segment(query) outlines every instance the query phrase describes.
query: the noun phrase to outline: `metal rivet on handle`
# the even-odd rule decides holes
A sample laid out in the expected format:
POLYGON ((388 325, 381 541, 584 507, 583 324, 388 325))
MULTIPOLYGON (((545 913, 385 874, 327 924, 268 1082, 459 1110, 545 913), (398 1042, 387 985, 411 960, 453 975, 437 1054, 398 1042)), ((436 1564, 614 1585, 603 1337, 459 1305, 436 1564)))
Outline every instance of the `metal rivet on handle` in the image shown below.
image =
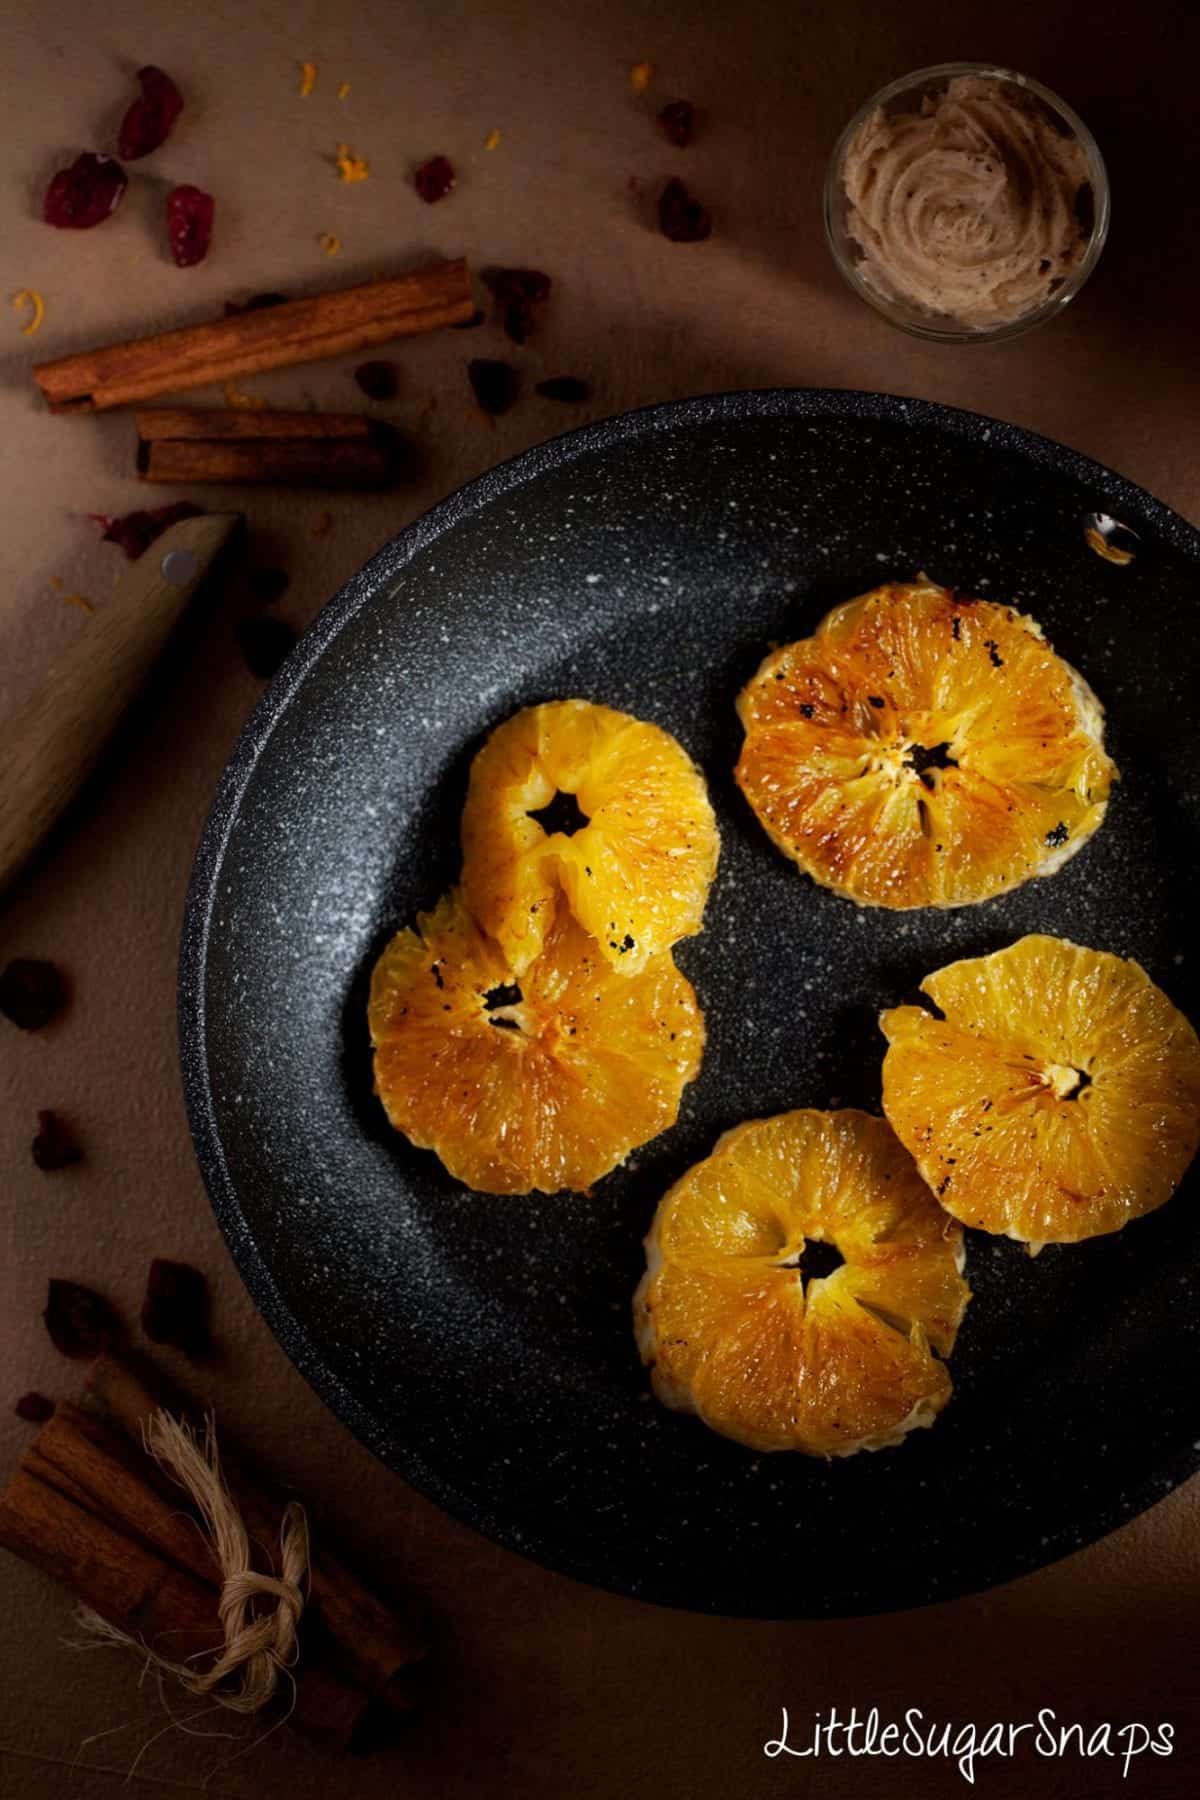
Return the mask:
POLYGON ((196 553, 190 550, 183 549, 168 552, 164 557, 161 564, 161 572, 165 580, 173 585, 182 587, 195 577, 199 565, 196 553))
POLYGON ((1083 516, 1084 538, 1090 548, 1098 555, 1117 566, 1126 566, 1133 561, 1141 548, 1141 541, 1137 533, 1120 521, 1103 512, 1089 512, 1083 516))

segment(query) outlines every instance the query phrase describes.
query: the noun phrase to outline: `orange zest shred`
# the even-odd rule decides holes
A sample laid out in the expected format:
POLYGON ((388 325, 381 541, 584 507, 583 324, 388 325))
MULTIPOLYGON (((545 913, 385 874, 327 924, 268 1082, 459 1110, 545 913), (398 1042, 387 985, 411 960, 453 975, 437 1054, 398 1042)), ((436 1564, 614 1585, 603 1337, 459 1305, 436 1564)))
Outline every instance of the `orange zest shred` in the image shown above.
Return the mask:
POLYGON ((298 89, 299 97, 308 97, 312 92, 316 83, 318 71, 317 65, 310 61, 304 61, 301 65, 300 79, 298 89))
POLYGON ((501 132, 497 129, 493 128, 488 134, 484 141, 484 148, 488 151, 493 151, 498 148, 501 142, 501 132))
POLYGON ((12 297, 12 305, 17 311, 27 307, 31 309, 30 319, 21 327, 23 335, 32 336, 41 326, 45 313, 45 305, 42 296, 35 290, 24 288, 14 293, 12 297))
POLYGON ((629 73, 630 84, 635 93, 644 93, 650 85, 655 75, 655 67, 649 60, 635 64, 631 67, 629 73))
POLYGON ((62 603, 74 606, 89 615, 95 613, 95 606, 88 598, 81 594, 71 593, 62 596, 62 603))
POLYGON ((338 101, 343 101, 349 96, 351 89, 351 85, 349 81, 342 81, 337 90, 336 97, 338 101))
POLYGON ((257 410, 266 408, 269 403, 266 398, 240 389, 230 382, 224 386, 223 393, 225 405, 232 409, 257 410))
POLYGON ((318 243, 327 256, 334 256, 341 250, 341 239, 335 233, 325 232, 318 235, 318 243))
POLYGON ((336 149, 336 167, 340 179, 348 183, 363 181, 369 177, 370 169, 367 161, 353 153, 347 145, 339 143, 336 149))

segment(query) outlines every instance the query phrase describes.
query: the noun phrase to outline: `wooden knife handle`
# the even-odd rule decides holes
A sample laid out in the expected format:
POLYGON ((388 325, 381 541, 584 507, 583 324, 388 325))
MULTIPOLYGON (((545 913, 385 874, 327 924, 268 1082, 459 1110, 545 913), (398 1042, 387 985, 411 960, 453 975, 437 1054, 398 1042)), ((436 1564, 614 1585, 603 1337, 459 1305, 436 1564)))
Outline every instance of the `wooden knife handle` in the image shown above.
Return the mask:
POLYGON ((142 555, 112 599, 96 612, 32 698, 7 720, 0 719, 0 895, 9 886, 78 791, 162 651, 197 587, 241 522, 240 514, 191 517, 170 527, 142 555))

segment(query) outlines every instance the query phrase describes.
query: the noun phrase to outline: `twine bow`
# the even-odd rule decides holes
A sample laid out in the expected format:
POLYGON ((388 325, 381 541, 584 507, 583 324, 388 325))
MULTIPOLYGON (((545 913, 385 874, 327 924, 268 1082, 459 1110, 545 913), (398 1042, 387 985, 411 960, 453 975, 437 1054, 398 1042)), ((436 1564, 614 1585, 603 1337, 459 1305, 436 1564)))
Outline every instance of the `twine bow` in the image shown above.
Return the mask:
POLYGON ((224 1647, 204 1671, 167 1659, 86 1608, 80 1615, 81 1626, 98 1639, 140 1649, 155 1667, 176 1677, 192 1695, 211 1696, 228 1709, 254 1714, 269 1703, 299 1655, 298 1626, 305 1605, 309 1557, 309 1536, 305 1510, 296 1502, 287 1503, 279 1529, 279 1575, 268 1575, 253 1569, 247 1530, 221 1471, 213 1416, 207 1416, 202 1443, 187 1425, 161 1410, 152 1415, 143 1433, 148 1454, 187 1492, 201 1519, 223 1579, 217 1608, 224 1639, 224 1647))

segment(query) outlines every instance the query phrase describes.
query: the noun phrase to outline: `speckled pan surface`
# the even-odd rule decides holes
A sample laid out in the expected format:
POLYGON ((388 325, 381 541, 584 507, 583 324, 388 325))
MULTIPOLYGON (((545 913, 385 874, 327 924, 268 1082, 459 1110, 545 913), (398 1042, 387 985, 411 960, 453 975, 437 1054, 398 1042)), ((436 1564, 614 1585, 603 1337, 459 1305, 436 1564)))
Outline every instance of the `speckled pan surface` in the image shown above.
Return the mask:
POLYGON ((790 391, 713 397, 620 417, 547 444, 464 489, 391 542, 322 613, 255 711, 226 772, 201 845, 188 903, 181 964, 182 1054, 191 1125, 215 1209, 249 1288, 296 1364, 350 1428, 426 1493, 495 1539, 572 1575, 648 1599, 723 1613, 782 1616, 867 1613, 930 1601, 1001 1581, 1079 1547, 1155 1501, 1200 1463, 1200 1231, 1196 1171, 1166 1209, 1117 1236, 1028 1258, 1018 1245, 968 1233, 968 1274, 976 1294, 951 1364, 957 1391, 941 1421, 895 1450, 830 1465, 749 1453, 650 1401, 629 1325, 643 1236, 660 1193, 733 1122, 799 1105, 880 1105, 879 1007, 910 997, 925 972, 1038 929, 1137 957, 1193 1019, 1200 1018, 1200 959, 1185 923, 1200 864, 1200 787, 1193 733, 1200 674, 1200 535, 1139 489, 1069 451, 996 422, 918 402, 847 392, 790 391), (521 704, 574 693, 636 712, 673 730, 707 770, 723 838, 706 932, 678 950, 706 1010, 709 1051, 677 1126, 586 1196, 506 1200, 466 1192, 388 1130, 372 1094, 363 1009, 367 971, 386 936, 442 893, 457 871, 456 829, 469 759, 487 731, 521 704), (773 850, 734 788, 735 695, 770 643, 806 633, 835 601, 916 572, 1031 612, 1104 700, 1121 780, 1104 828, 1060 874, 978 907, 948 913, 863 911, 815 887, 773 850), (1081 516, 1099 507, 1142 534, 1141 554, 1122 569, 1085 546, 1081 516))

